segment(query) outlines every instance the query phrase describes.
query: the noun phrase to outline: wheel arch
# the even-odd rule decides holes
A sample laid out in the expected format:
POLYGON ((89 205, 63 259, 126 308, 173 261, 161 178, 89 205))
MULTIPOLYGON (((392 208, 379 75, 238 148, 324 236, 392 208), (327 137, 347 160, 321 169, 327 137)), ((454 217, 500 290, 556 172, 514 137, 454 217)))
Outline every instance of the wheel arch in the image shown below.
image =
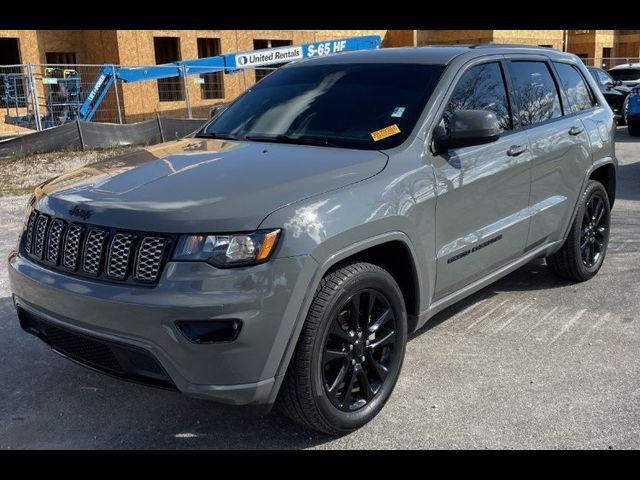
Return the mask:
MULTIPOLYGON (((411 282, 398 283, 403 295, 407 312, 408 323, 407 328, 409 334, 417 327, 420 309, 421 293, 427 291, 423 283, 424 279, 420 269, 417 255, 409 238, 404 232, 394 231, 371 237, 352 244, 334 253, 322 261, 315 259, 318 265, 312 280, 309 284, 307 289, 309 293, 300 308, 288 343, 283 355, 277 372, 275 384, 271 394, 270 403, 274 402, 296 347, 305 320, 316 290, 322 278, 339 264, 351 259, 373 263, 383 268, 377 261, 384 255, 392 251, 396 253, 400 252, 401 258, 406 262, 405 267, 411 269, 411 282), (407 298, 411 303, 407 306, 407 298)), ((396 275, 401 275, 402 270, 398 270, 393 273, 389 272, 398 282, 396 275)), ((387 262, 387 267, 394 262, 387 262)))
POLYGON ((607 162, 600 164, 594 165, 594 167, 589 174, 588 180, 596 180, 602 184, 607 192, 607 195, 609 199, 610 207, 613 207, 616 195, 616 168, 614 162, 607 162))
MULTIPOLYGON (((423 281, 417 255, 409 238, 404 232, 393 231, 374 236, 352 244, 334 253, 322 261, 316 258, 319 264, 311 291, 315 291, 321 279, 339 264, 348 260, 356 260, 374 264, 389 272, 399 286, 402 292, 409 321, 409 333, 415 325, 418 316, 421 310, 420 306, 422 301, 421 292, 425 292, 423 281)), ((303 322, 309 306, 305 306, 300 313, 303 322)))

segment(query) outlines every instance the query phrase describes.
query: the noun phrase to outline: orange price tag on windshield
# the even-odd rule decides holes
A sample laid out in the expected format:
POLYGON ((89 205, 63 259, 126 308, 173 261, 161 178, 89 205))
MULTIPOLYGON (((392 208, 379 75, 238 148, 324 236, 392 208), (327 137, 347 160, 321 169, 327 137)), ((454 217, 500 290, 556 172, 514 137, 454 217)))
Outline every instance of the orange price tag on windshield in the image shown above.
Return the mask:
POLYGON ((371 133, 371 136, 375 142, 379 141, 394 135, 400 133, 400 130, 396 123, 389 126, 371 133))

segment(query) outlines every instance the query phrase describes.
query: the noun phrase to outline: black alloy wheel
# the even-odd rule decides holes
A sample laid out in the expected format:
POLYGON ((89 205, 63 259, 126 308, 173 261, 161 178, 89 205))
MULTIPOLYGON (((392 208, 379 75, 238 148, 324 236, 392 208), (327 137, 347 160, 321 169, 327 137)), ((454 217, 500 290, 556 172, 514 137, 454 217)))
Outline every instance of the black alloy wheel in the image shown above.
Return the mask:
POLYGON ((580 238, 580 243, 581 257, 584 264, 587 268, 592 268, 597 265, 605 250, 606 243, 608 239, 609 221, 608 215, 605 215, 606 210, 604 200, 598 196, 592 196, 589 200, 584 211, 582 222, 582 234, 580 238))
POLYGON ((332 403, 340 410, 350 412, 364 407, 380 390, 388 374, 395 349, 396 337, 396 320, 389 302, 383 293, 370 289, 365 289, 350 297, 340 309, 329 328, 322 359, 324 388, 332 403))
POLYGON ((406 347, 407 333, 407 314, 403 294, 393 276, 377 265, 351 260, 340 264, 326 274, 318 285, 277 399, 280 410, 292 419, 309 428, 331 435, 342 435, 354 431, 373 419, 382 409, 393 391, 401 370, 406 347))
POLYGON ((588 280, 597 274, 604 261, 608 246, 610 230, 610 201, 607 191, 601 183, 595 180, 589 180, 585 189, 579 200, 577 211, 568 234, 563 244, 559 250, 546 257, 547 266, 557 276, 568 280, 581 281, 588 280))

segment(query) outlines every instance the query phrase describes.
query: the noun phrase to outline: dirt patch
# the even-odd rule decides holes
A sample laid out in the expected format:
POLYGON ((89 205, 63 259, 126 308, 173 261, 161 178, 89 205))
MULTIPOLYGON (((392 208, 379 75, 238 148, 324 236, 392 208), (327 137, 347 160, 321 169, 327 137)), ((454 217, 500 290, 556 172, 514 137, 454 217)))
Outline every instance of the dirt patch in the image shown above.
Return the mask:
POLYGON ((30 193, 39 184, 51 178, 106 158, 130 151, 138 147, 122 147, 95 151, 79 151, 57 152, 30 155, 25 157, 9 157, 0 159, 0 197, 22 195, 30 193))
POLYGON ((22 196, 5 196, 0 203, 0 262, 3 262, 0 266, 0 298, 10 295, 7 275, 6 260, 11 250, 17 246, 19 235, 23 227, 26 213, 27 202, 29 197, 27 194, 22 196))

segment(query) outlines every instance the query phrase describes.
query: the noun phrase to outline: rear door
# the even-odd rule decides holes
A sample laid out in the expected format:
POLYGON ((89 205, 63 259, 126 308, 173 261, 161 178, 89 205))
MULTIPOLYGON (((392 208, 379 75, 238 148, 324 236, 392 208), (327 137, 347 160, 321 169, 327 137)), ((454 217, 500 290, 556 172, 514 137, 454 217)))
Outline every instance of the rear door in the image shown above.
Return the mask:
POLYGON ((447 119, 457 110, 489 110, 494 112, 501 122, 502 134, 497 141, 484 145, 453 149, 432 159, 437 180, 436 229, 436 244, 437 266, 434 299, 441 298, 469 284, 521 255, 525 244, 529 223, 528 212, 530 181, 530 155, 526 131, 513 131, 510 106, 505 83, 503 62, 481 60, 465 68, 458 76, 453 90, 448 99, 439 128, 446 128, 447 119))
POLYGON ((508 62, 514 101, 514 126, 528 135, 532 155, 530 208, 531 222, 525 252, 543 244, 561 239, 570 220, 584 181, 586 171, 591 162, 590 146, 585 127, 580 118, 580 111, 573 112, 566 96, 562 95, 552 64, 544 58, 513 59, 508 62))

